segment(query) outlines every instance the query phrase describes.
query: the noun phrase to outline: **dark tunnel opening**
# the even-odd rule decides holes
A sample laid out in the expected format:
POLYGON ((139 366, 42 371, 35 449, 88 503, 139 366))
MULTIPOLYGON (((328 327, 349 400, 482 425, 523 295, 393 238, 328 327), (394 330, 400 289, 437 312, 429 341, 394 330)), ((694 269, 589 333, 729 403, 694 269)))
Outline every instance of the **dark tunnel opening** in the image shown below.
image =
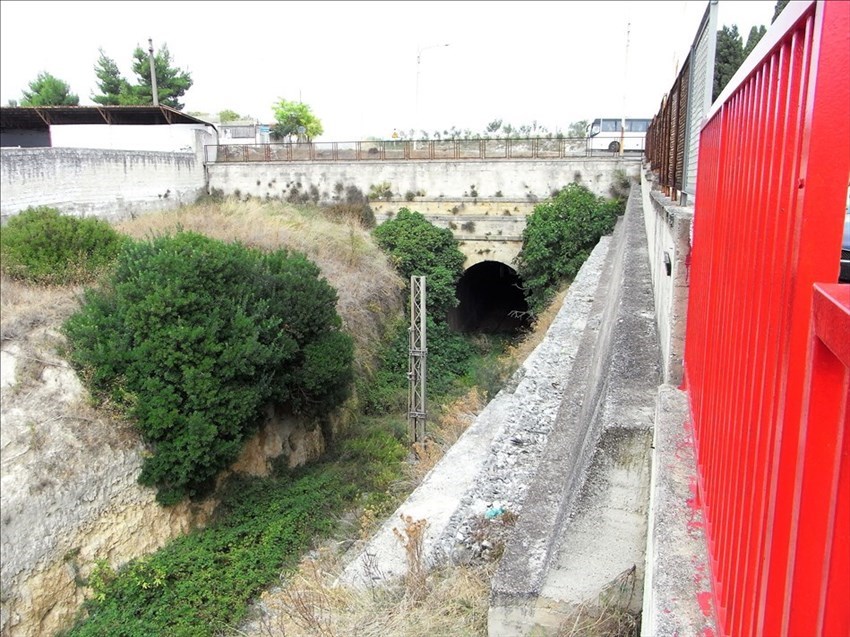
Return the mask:
POLYGON ((474 332, 492 334, 516 334, 530 327, 527 304, 522 289, 521 280, 514 269, 502 263, 494 261, 485 261, 474 265, 465 271, 458 283, 456 288, 459 305, 450 312, 449 323, 453 329, 463 332, 474 332))

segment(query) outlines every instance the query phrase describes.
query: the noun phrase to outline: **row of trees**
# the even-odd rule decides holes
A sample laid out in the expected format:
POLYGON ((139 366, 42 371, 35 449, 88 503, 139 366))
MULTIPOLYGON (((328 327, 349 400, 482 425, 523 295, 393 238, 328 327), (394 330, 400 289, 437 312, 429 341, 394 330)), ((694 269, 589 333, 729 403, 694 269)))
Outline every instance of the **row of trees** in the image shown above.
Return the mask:
MULTIPOLYGON (((153 103, 150 56, 138 45, 133 53, 132 70, 135 77, 131 81, 122 76, 115 61, 99 49, 99 58, 94 68, 99 92, 90 97, 95 103, 105 105, 147 105, 153 103)), ((185 106, 179 100, 193 84, 190 73, 175 66, 166 43, 154 54, 154 66, 157 83, 157 95, 159 103, 180 110, 185 106)), ((72 92, 68 83, 45 71, 40 73, 22 92, 21 106, 75 106, 79 104, 79 96, 72 92)), ((18 106, 17 101, 11 100, 9 106, 18 106)))
POLYGON ((586 138, 588 124, 588 120, 582 120, 571 123, 566 132, 558 130, 554 133, 535 120, 528 124, 515 126, 501 119, 495 119, 489 123, 480 131, 475 131, 469 128, 462 129, 455 126, 431 132, 423 129, 417 133, 414 129, 398 132, 400 139, 444 140, 459 139, 478 139, 503 138, 522 139, 532 137, 541 137, 550 139, 575 138, 586 138))

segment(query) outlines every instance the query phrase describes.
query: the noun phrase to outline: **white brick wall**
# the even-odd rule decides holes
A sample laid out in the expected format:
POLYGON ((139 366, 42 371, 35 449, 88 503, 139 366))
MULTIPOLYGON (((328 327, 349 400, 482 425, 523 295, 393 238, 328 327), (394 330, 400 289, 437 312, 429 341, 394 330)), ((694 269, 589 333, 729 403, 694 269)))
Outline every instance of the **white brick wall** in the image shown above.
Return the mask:
POLYGON ((192 202, 206 189, 203 164, 194 153, 55 148, 37 148, 27 149, 3 148, 0 152, 0 214, 3 220, 31 206, 49 205, 69 214, 115 219, 155 210, 161 210, 192 202))

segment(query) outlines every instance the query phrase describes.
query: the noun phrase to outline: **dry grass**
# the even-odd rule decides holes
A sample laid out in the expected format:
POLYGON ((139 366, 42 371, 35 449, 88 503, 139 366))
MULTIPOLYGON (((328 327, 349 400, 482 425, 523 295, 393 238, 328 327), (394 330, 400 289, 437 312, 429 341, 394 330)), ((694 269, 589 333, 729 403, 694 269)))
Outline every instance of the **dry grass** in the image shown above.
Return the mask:
POLYGON ((609 583, 596 599, 588 601, 578 606, 559 626, 557 637, 638 637, 640 630, 638 614, 629 609, 635 602, 636 584, 636 569, 634 565, 609 583))
POLYGON ((486 635, 489 582, 496 564, 435 570, 428 573, 417 592, 413 592, 404 584, 367 590, 359 590, 335 586, 335 580, 343 568, 334 550, 326 549, 302 561, 298 571, 284 581, 280 590, 264 594, 258 609, 259 618, 239 633, 253 637, 420 637, 469 637, 486 635))
POLYGON ((472 423, 485 404, 482 392, 477 388, 472 388, 467 393, 448 404, 441 407, 428 427, 426 440, 422 443, 414 443, 413 448, 417 460, 407 466, 410 473, 409 478, 418 484, 432 468, 436 465, 446 452, 472 423))
POLYGON ((285 248, 303 253, 319 267, 323 275, 338 292, 337 309, 342 319, 345 331, 354 337, 358 352, 356 359, 361 371, 371 368, 375 347, 380 342, 386 323, 402 311, 404 283, 371 238, 369 232, 355 221, 331 221, 318 208, 271 201, 226 199, 222 202, 194 204, 170 211, 140 216, 117 224, 117 230, 135 238, 149 238, 171 234, 181 229, 226 241, 236 241, 245 245, 265 249, 285 248))
POLYGON ((74 286, 48 286, 31 284, 0 275, 0 339, 5 343, 9 341, 21 341, 34 330, 40 328, 56 328, 79 307, 79 295, 81 288, 74 286))

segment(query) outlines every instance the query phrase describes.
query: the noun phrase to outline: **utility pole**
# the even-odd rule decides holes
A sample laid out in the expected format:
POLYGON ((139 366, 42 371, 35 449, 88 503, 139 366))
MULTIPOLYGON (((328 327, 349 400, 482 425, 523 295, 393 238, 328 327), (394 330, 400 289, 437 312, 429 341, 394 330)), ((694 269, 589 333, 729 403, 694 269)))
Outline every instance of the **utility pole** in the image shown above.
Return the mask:
POLYGON ((157 82, 155 69, 154 50, 152 42, 152 38, 149 38, 149 56, 151 80, 153 106, 158 107, 159 105, 157 82))
POLYGON ((626 97, 628 81, 628 58, 630 34, 630 20, 627 24, 624 67, 623 100, 623 113, 621 123, 621 132, 619 148, 619 155, 621 158, 624 154, 625 130, 625 123, 627 115, 626 110, 626 97))
POLYGON ((409 438, 411 444, 424 442, 425 436, 426 406, 426 360, 427 354, 426 331, 426 284, 424 276, 411 276, 411 290, 410 303, 411 321, 409 331, 409 365, 408 369, 409 389, 408 412, 409 438))

